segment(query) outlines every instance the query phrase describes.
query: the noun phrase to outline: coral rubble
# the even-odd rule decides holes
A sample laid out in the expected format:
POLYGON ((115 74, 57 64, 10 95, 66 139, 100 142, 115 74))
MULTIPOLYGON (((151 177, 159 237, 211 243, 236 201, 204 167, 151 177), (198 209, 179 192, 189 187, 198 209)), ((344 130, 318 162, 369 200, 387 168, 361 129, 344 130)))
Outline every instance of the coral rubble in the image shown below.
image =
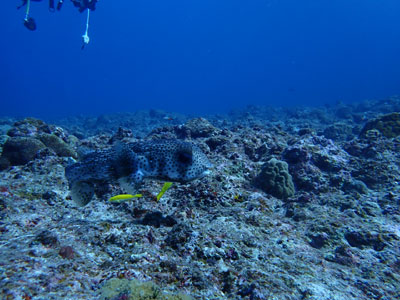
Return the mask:
POLYGON ((1 170, 0 175, 0 299, 231 299, 334 300, 400 299, 400 141, 397 130, 400 98, 392 97, 384 100, 366 101, 362 103, 318 108, 280 108, 250 107, 223 115, 191 119, 182 116, 156 111, 93 118, 79 117, 59 121, 57 126, 32 118, 21 120, 2 119, 0 129, 1 170), (93 150, 107 149, 120 141, 140 141, 167 138, 187 139, 199 146, 214 165, 211 175, 186 184, 174 184, 160 200, 155 199, 164 182, 147 180, 138 188, 143 197, 120 203, 110 203, 107 198, 126 192, 118 183, 105 183, 96 190, 95 200, 84 207, 77 207, 70 197, 64 168, 78 159, 81 147, 93 150))

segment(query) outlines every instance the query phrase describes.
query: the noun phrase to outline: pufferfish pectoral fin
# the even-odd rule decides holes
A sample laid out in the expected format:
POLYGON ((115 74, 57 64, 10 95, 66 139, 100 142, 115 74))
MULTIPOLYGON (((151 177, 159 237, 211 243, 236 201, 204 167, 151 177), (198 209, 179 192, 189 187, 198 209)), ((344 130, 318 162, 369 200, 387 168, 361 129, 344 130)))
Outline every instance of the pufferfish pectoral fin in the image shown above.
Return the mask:
POLYGON ((84 206, 89 203, 92 199, 94 194, 94 186, 92 183, 86 182, 75 182, 71 185, 70 189, 70 193, 71 197, 78 206, 84 206))
POLYGON ((126 191, 131 194, 135 194, 139 185, 143 181, 144 175, 141 171, 136 171, 138 172, 133 173, 129 176, 119 178, 118 181, 121 187, 126 191))

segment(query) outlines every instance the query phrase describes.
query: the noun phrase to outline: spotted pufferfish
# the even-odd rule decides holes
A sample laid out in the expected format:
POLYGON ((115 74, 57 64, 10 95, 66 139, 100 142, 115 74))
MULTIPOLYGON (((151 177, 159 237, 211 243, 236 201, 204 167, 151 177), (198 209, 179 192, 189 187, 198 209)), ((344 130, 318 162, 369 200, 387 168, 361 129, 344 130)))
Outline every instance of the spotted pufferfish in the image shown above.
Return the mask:
POLYGON ((118 181, 124 189, 137 188, 145 178, 150 178, 184 183, 201 178, 209 174, 212 165, 206 156, 199 147, 189 142, 178 140, 155 140, 153 141, 148 141, 129 143, 120 143, 110 149, 100 151, 92 152, 84 156, 81 161, 66 167, 65 172, 66 178, 68 179, 71 198, 80 206, 84 206, 92 200, 97 185, 118 181))

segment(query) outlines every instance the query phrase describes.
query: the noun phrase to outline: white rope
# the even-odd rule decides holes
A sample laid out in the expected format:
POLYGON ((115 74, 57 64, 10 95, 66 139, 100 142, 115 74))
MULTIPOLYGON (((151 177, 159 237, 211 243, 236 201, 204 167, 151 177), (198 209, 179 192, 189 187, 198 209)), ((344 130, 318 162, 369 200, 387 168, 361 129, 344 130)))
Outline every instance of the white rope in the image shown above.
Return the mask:
POLYGON ((87 16, 86 29, 85 33, 82 37, 84 45, 87 45, 88 44, 90 40, 88 35, 89 25, 89 21, 90 9, 87 9, 87 16))
POLYGON ((27 0, 27 2, 26 15, 24 20, 27 21, 28 21, 30 8, 30 0, 27 0))

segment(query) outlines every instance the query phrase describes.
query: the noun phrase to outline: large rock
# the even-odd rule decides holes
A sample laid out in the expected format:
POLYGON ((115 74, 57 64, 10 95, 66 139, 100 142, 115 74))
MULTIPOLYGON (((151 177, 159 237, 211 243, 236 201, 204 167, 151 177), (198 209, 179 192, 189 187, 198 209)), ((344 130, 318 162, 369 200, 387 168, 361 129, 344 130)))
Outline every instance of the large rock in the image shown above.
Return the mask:
POLYGON ((7 131, 8 140, 3 142, 2 136, 0 136, 0 150, 1 155, 0 160, 0 170, 4 170, 10 166, 17 165, 23 165, 36 158, 43 157, 56 154, 61 157, 72 157, 77 158, 77 154, 73 149, 71 145, 77 144, 76 137, 67 134, 62 128, 53 125, 49 125, 41 120, 33 118, 27 118, 22 120, 15 122, 13 127, 7 131), (40 155, 37 156, 38 151, 47 147, 46 151, 40 151, 40 155))
POLYGON ((361 129, 360 137, 368 137, 370 131, 376 130, 380 132, 384 136, 388 138, 392 138, 396 137, 400 135, 400 113, 394 112, 396 113, 387 114, 366 123, 362 130, 361 129))
POLYGON ((31 137, 10 137, 6 142, 3 147, 2 155, 0 159, 0 169, 4 169, 11 165, 23 165, 30 161, 34 159, 38 151, 46 147, 43 143, 35 138, 31 137))
POLYGON ((220 130, 215 127, 207 120, 203 118, 196 118, 190 120, 182 126, 178 126, 177 129, 177 134, 180 136, 187 138, 212 137, 211 136, 220 132, 220 130))

